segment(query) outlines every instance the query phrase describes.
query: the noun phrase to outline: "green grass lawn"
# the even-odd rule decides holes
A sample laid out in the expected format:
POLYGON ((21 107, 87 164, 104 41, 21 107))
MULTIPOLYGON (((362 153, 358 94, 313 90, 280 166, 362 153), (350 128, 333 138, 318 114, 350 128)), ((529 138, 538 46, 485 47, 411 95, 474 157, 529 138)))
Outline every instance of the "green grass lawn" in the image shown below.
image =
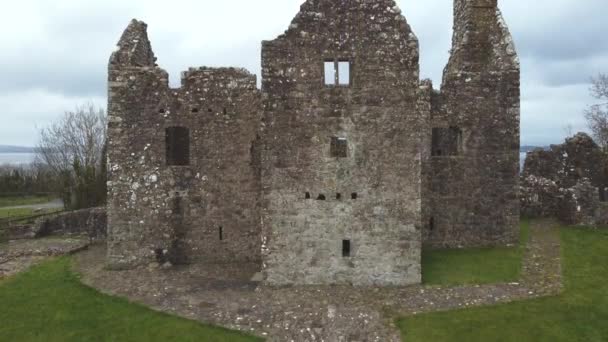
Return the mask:
POLYGON ((398 324, 402 331, 403 339, 409 342, 426 341, 440 342, 445 341, 466 342, 484 341, 545 342, 565 342, 578 341, 593 342, 608 341, 608 230, 587 230, 563 228, 561 233, 565 286, 565 292, 559 296, 487 307, 420 315, 399 320, 398 324))
POLYGON ((19 217, 27 216, 40 215, 60 211, 63 210, 58 208, 52 209, 46 209, 41 211, 35 212, 35 209, 27 208, 20 208, 14 209, 0 208, 0 219, 14 218, 19 217))
POLYGON ((45 203, 51 202, 54 198, 50 196, 21 196, 17 197, 0 197, 0 207, 6 207, 26 205, 44 204, 45 203))
POLYGON ((439 250, 423 251, 422 257, 423 283, 427 285, 440 285, 447 286, 471 284, 481 284, 517 281, 520 277, 524 247, 529 238, 529 220, 523 220, 521 224, 520 246, 509 248, 498 248, 451 250, 439 250))
POLYGON ((104 295, 81 284, 77 276, 70 271, 70 258, 60 258, 36 267, 27 272, 5 280, 0 280, 0 341, 154 341, 209 341, 218 342, 263 341, 257 338, 219 328, 204 325, 184 319, 152 311, 142 306, 130 303, 125 300, 104 295))

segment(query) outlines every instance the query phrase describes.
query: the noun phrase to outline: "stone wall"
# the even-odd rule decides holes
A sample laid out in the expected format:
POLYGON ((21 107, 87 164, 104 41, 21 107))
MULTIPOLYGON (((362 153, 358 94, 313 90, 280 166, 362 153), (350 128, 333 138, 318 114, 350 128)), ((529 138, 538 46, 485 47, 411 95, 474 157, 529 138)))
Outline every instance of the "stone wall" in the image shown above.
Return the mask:
POLYGON ((579 133, 573 137, 566 139, 565 143, 560 145, 554 145, 548 150, 539 149, 528 153, 523 170, 520 197, 522 215, 530 217, 556 217, 566 224, 575 225, 589 225, 604 224, 605 208, 600 202, 606 201, 607 174, 606 170, 607 160, 600 147, 585 133, 579 133))
POLYGON ((53 235, 72 236, 86 236, 93 240, 105 240, 107 236, 107 213, 106 208, 92 208, 58 214, 58 215, 40 220, 37 224, 36 238, 53 235))
POLYGON ((425 174, 424 201, 429 207, 425 209, 423 237, 425 245, 432 247, 459 247, 503 245, 517 242, 519 221, 518 185, 520 120, 520 65, 511 36, 498 9, 496 0, 455 0, 454 5, 454 31, 452 53, 444 72, 441 92, 432 94, 431 123, 432 146, 431 153, 425 161, 425 174))
POLYGON ((117 50, 111 57, 109 69, 109 223, 108 258, 110 266, 116 268, 129 267, 158 261, 175 263, 256 261, 260 259, 259 195, 260 189, 259 148, 256 144, 261 113, 260 93, 256 86, 256 77, 243 69, 225 68, 209 68, 191 69, 182 75, 182 86, 176 90, 169 87, 167 73, 156 66, 144 23, 133 21, 120 40, 117 50))
POLYGON ((428 119, 417 112, 417 99, 419 86, 418 41, 394 1, 350 1, 313 0, 305 2, 287 31, 275 40, 263 42, 262 54, 263 92, 266 99, 263 164, 264 202, 263 228, 264 268, 267 284, 320 284, 349 283, 357 285, 402 285, 420 282, 421 153, 426 145, 424 124, 428 119), (324 84, 324 66, 328 62, 346 62, 350 67, 349 78, 342 85, 324 84), (342 139, 348 152, 341 156, 332 156, 332 139, 342 139), (350 248, 350 255, 344 255, 345 242, 350 248))

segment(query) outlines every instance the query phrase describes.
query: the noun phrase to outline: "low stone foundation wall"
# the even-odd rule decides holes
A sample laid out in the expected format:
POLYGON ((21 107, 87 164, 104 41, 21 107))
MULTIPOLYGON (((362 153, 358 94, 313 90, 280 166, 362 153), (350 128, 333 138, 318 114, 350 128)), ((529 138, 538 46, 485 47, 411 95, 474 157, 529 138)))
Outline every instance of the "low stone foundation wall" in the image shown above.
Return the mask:
POLYGON ((106 238, 107 234, 107 213, 105 208, 92 208, 58 214, 57 216, 45 219, 39 223, 39 227, 35 234, 36 238, 52 235, 57 235, 72 236, 70 235, 86 236, 94 240, 101 240, 106 238))

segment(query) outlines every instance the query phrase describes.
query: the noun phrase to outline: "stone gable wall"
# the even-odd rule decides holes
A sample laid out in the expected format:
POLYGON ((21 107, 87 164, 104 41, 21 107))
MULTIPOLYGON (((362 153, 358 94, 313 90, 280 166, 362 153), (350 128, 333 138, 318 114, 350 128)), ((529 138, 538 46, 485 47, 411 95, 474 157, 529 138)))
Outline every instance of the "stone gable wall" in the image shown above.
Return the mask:
POLYGON ((315 284, 348 283, 359 285, 402 285, 420 282, 421 154, 425 144, 424 124, 429 118, 420 115, 417 106, 419 84, 418 41, 394 1, 354 1, 312 0, 305 3, 285 34, 272 41, 264 41, 262 52, 263 91, 265 98, 263 173, 264 192, 263 241, 264 270, 268 284, 315 284), (343 87, 326 86, 324 82, 324 63, 328 60, 350 61, 351 85, 343 87), (348 140, 347 158, 335 158, 330 155, 331 137, 340 137, 348 140), (343 240, 350 240, 352 252, 348 258, 342 255, 343 240), (327 200, 317 200, 321 194, 327 200))

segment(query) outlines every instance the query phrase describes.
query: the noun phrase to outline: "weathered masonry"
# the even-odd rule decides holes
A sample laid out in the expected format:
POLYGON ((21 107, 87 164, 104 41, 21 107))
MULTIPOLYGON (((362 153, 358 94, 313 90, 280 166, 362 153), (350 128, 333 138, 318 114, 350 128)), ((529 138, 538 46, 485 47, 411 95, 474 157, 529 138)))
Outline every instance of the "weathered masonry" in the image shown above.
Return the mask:
POLYGON ((494 0, 455 0, 454 50, 446 68, 441 92, 435 91, 429 81, 419 79, 419 41, 393 0, 308 0, 283 36, 262 43, 262 90, 256 88, 256 77, 243 69, 213 68, 191 69, 184 73, 180 89, 169 88, 167 73, 158 67, 143 22, 133 21, 125 31, 109 63, 109 205, 108 264, 115 268, 129 268, 152 263, 257 262, 268 285, 310 284, 405 285, 420 282, 422 244, 438 247, 505 245, 516 241, 518 220, 519 66, 513 43, 494 0))

